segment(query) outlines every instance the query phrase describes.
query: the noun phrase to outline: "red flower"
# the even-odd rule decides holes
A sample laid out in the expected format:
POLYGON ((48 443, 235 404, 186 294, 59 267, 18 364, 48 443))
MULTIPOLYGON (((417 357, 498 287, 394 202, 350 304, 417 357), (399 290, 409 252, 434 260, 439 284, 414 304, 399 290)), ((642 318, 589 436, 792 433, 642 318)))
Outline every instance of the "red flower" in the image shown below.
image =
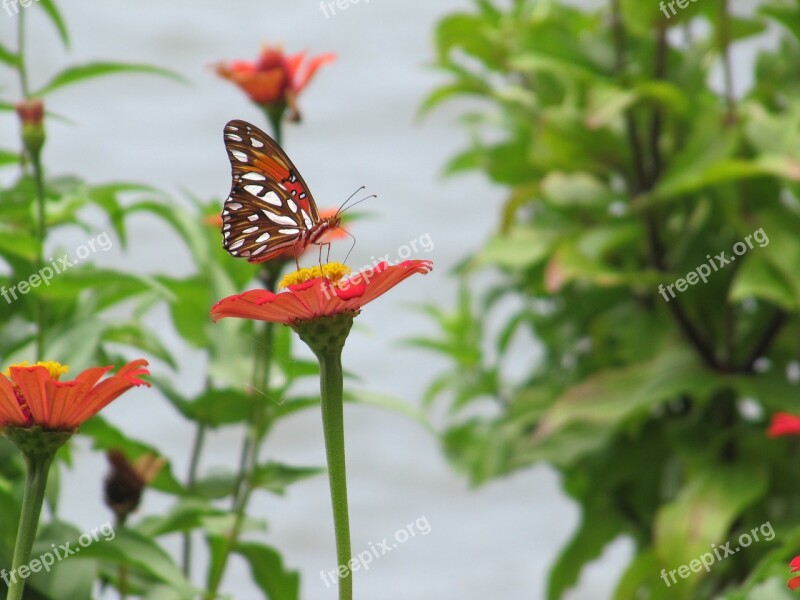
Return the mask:
POLYGON ((47 430, 74 430, 131 387, 150 384, 138 377, 149 374, 146 360, 140 359, 128 363, 114 375, 99 383, 97 382, 114 367, 96 367, 85 370, 72 381, 60 382, 59 378, 69 368, 56 362, 41 362, 32 366, 19 365, 10 367, 5 374, 0 374, 0 426, 11 426, 27 428, 37 426, 47 430))
MULTIPOLYGON (((795 556, 790 562, 791 572, 796 574, 800 569, 800 556, 795 556)), ((800 587, 800 576, 793 576, 788 582, 788 586, 792 591, 800 587)))
POLYGON ((44 106, 42 100, 38 99, 32 99, 20 102, 15 105, 15 110, 23 125, 41 126, 44 116, 44 106))
POLYGON ((385 261, 345 279, 350 270, 342 264, 334 263, 310 269, 303 269, 285 278, 280 287, 288 287, 287 291, 276 294, 266 290, 252 290, 222 299, 212 309, 211 314, 215 321, 227 317, 245 318, 286 324, 332 316, 348 311, 358 311, 365 305, 388 291, 402 281, 414 274, 427 274, 432 268, 432 262, 423 260, 408 260, 396 265, 389 265, 385 261))
POLYGON ((298 116, 295 101, 298 95, 306 86, 320 67, 335 60, 335 54, 328 53, 306 59, 306 53, 302 52, 292 56, 285 55, 280 47, 264 46, 257 61, 251 62, 241 60, 219 63, 215 67, 216 72, 221 76, 233 82, 241 88, 254 103, 265 105, 283 103, 291 108, 293 114, 292 118, 296 120, 298 116))
POLYGON ((780 412, 773 415, 772 421, 768 430, 767 435, 771 438, 788 435, 796 435, 800 434, 800 417, 788 413, 780 412))

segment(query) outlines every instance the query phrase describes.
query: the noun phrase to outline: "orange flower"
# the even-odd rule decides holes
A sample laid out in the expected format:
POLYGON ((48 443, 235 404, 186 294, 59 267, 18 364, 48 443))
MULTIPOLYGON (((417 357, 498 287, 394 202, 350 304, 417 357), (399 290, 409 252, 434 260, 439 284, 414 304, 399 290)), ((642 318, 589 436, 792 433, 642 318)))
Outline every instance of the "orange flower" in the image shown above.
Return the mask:
POLYGON ((303 269, 284 278, 279 287, 286 287, 287 291, 276 293, 261 289, 248 291, 242 294, 225 298, 213 306, 211 313, 214 321, 227 317, 251 319, 287 324, 332 316, 346 312, 357 312, 365 305, 388 291, 402 281, 414 274, 427 274, 432 268, 432 262, 423 260, 408 260, 392 266, 384 262, 348 278, 343 278, 350 273, 350 269, 339 263, 332 263, 310 269, 303 269))
POLYGON ((44 118, 44 106, 42 100, 38 99, 32 99, 20 102, 15 105, 15 110, 23 125, 41 126, 44 118))
POLYGON ((10 426, 26 428, 38 426, 45 430, 60 431, 74 430, 131 387, 150 384, 138 377, 149 374, 146 360, 140 359, 127 364, 111 377, 99 382, 113 367, 96 367, 85 370, 72 381, 59 381, 60 376, 68 371, 68 367, 55 362, 41 362, 28 367, 26 363, 12 366, 0 376, 0 427, 10 426))
MULTIPOLYGON (((798 573, 800 570, 800 556, 796 556, 791 560, 790 565, 792 573, 798 573)), ((793 590, 800 588, 800 576, 793 576, 788 582, 788 587, 793 590)))
POLYGON ((779 412, 774 415, 767 433, 768 437, 777 437, 789 435, 796 435, 800 434, 800 417, 784 412, 779 412))
POLYGON ((284 104, 292 110, 292 120, 300 118, 297 112, 295 99, 306 86, 320 67, 335 60, 335 55, 330 53, 324 54, 307 59, 305 51, 288 57, 280 47, 271 47, 265 44, 257 61, 251 62, 241 60, 218 63, 215 67, 217 73, 240 87, 254 103, 263 105, 284 104))

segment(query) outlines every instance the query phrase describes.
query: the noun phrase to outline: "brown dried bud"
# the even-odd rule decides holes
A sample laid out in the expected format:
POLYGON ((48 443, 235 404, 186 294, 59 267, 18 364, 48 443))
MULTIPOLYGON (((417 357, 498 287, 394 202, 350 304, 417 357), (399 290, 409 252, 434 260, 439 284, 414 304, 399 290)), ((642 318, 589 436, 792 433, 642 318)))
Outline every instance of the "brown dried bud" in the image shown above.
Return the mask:
POLYGON ((105 481, 105 502, 115 513, 119 522, 124 523, 128 515, 138 508, 144 488, 152 481, 167 461, 151 454, 142 455, 133 464, 128 460, 124 453, 118 450, 112 450, 107 453, 107 458, 111 466, 111 470, 105 481))

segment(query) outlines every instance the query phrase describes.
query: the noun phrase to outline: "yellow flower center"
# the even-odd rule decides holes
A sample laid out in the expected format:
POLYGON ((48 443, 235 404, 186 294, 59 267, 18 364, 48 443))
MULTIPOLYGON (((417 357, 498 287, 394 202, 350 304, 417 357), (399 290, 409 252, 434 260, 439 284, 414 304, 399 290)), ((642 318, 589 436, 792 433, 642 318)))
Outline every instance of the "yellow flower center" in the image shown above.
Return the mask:
MULTIPOLYGON (((46 368, 54 381, 58 381, 61 376, 69 371, 69 366, 53 361, 38 361, 35 366, 41 366, 46 368)), ((23 361, 10 366, 15 367, 27 367, 33 365, 29 365, 28 361, 23 361)), ((11 376, 9 367, 4 370, 3 373, 7 378, 11 376)))
POLYGON ((305 268, 289 274, 283 277, 279 283, 279 289, 283 289, 289 286, 304 283, 312 279, 319 278, 323 278, 333 283, 337 282, 352 272, 350 268, 343 264, 337 262, 333 262, 319 266, 315 266, 311 268, 305 268))

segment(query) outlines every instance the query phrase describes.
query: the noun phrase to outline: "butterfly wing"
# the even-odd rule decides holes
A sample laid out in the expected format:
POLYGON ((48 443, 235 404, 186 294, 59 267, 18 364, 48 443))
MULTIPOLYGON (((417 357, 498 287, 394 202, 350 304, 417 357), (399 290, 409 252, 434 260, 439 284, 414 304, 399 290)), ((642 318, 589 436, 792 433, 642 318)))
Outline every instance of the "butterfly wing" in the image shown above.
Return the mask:
POLYGON ((294 165, 276 142, 260 129, 245 121, 234 120, 225 125, 224 140, 232 169, 232 189, 223 209, 223 247, 234 256, 245 257, 251 262, 264 262, 288 252, 299 242, 307 243, 310 232, 321 219, 310 191, 294 165))

